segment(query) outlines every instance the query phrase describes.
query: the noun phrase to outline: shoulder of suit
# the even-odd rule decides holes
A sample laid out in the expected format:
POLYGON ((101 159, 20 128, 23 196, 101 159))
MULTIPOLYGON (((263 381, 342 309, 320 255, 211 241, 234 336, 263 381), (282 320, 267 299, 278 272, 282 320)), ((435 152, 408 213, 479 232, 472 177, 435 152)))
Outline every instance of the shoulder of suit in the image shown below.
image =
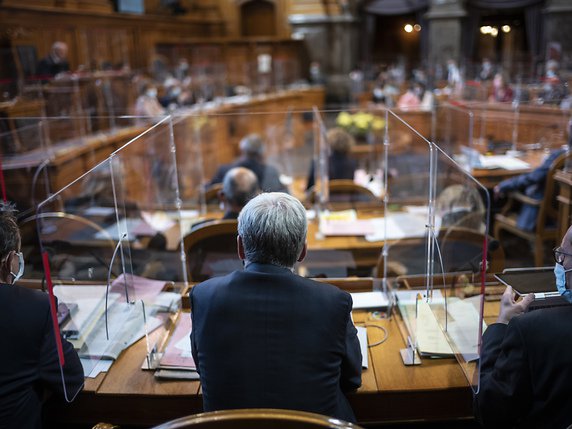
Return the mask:
POLYGON ((335 286, 328 283, 323 282, 319 282, 314 280, 303 277, 297 276, 301 279, 310 287, 329 293, 337 295, 341 298, 352 299, 349 293, 335 286))
POLYGON ((11 300, 23 302, 27 308, 39 310, 43 307, 49 307, 49 295, 43 291, 23 287, 15 285, 3 285, 0 287, 5 288, 6 296, 11 300))
POLYGON ((562 306, 535 310, 514 318, 513 320, 515 325, 527 329, 543 329, 548 324, 556 323, 557 324, 562 324, 567 322, 572 323, 572 305, 562 306))

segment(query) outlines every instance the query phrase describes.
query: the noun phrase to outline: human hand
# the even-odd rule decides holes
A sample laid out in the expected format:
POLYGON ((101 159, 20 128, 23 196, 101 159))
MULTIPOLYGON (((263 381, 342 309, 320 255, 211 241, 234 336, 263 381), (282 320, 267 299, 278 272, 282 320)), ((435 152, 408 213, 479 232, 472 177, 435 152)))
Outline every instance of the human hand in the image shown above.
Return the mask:
POLYGON ((502 191, 500 190, 500 186, 498 185, 496 185, 493 190, 494 199, 497 200, 503 197, 504 195, 502 191))
POLYGON ((508 324, 512 318, 516 316, 525 312, 530 304, 534 299, 534 294, 528 294, 518 302, 515 301, 514 296, 513 290, 511 286, 507 286, 502 296, 500 309, 498 318, 496 323, 501 323, 508 324))

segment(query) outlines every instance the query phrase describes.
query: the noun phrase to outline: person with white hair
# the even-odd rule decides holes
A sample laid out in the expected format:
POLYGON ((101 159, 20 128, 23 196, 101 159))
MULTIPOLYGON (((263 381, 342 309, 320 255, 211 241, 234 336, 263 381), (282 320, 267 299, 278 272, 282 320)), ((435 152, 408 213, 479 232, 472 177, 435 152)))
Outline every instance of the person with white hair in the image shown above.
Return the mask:
POLYGON ((253 171, 257 178, 260 189, 264 192, 286 192, 287 188, 280 180, 280 174, 276 168, 264 162, 264 142, 258 134, 249 134, 240 141, 239 146, 241 155, 238 159, 231 163, 220 166, 210 182, 210 185, 222 182, 226 173, 231 169, 237 167, 243 167, 253 171))
POLYGON ((61 73, 68 72, 70 69, 69 64, 67 60, 68 48, 67 44, 58 40, 52 46, 49 54, 38 63, 36 74, 43 78, 51 78, 61 73))
POLYGON ((293 269, 295 262, 303 260, 306 254, 307 219, 305 209, 297 199, 285 193, 268 193, 259 195, 248 202, 239 215, 237 245, 245 269, 222 277, 212 278, 192 288, 190 295, 192 326, 191 340, 192 352, 201 380, 204 411, 244 408, 279 408, 314 412, 350 421, 356 421, 345 393, 356 390, 361 385, 361 354, 356 329, 351 320, 352 300, 349 294, 331 285, 314 281, 294 274, 293 269))

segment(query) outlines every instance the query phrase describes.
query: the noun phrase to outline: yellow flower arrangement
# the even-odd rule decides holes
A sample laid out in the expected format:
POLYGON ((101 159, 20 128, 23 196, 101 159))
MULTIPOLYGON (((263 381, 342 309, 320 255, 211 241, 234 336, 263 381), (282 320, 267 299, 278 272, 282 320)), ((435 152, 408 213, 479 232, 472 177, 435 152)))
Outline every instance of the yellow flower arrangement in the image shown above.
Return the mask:
POLYGON ((371 131, 376 132, 382 131, 385 125, 385 120, 382 118, 366 112, 359 111, 359 112, 352 114, 348 112, 341 112, 336 119, 336 124, 347 131, 351 134, 357 137, 362 137, 367 135, 367 133, 371 131))

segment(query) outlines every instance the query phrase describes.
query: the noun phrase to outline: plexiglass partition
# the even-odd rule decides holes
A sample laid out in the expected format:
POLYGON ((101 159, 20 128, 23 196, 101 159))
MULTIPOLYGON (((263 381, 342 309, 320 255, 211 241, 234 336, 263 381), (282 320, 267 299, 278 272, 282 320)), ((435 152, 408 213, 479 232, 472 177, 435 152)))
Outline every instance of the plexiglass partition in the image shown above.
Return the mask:
POLYGON ((427 288, 427 306, 424 311, 418 311, 418 330, 417 335, 419 351, 433 354, 455 355, 474 391, 478 391, 479 381, 479 359, 481 336, 484 328, 483 319, 485 277, 488 261, 488 221, 490 213, 490 204, 488 191, 440 148, 435 146, 431 166, 432 176, 430 234, 428 283, 427 288), (429 309, 440 327, 447 341, 440 344, 436 341, 432 343, 421 329, 426 329, 431 318, 429 313, 429 309), (419 344, 420 339, 424 340, 429 349, 424 350, 425 344, 419 344), (430 347, 438 348, 431 352, 430 347), (423 321, 419 324, 420 314, 423 321))
POLYGON ((455 105, 448 103, 442 103, 434 108, 432 118, 432 135, 431 140, 447 153, 454 154, 463 154, 463 148, 472 148, 473 144, 473 112, 465 107, 455 105))
MULTIPOLYGON (((22 229, 35 229, 41 244, 42 260, 33 262, 42 263, 48 291, 58 299, 59 306, 53 308, 53 317, 57 317, 62 334, 78 349, 86 377, 106 370, 125 348, 144 337, 166 320, 162 312, 177 309, 180 301, 180 294, 165 292, 165 280, 187 281, 183 251, 176 249, 181 240, 177 170, 171 118, 167 117, 111 154, 108 158, 38 205, 37 214, 23 222, 22 229)), ((61 361, 64 387, 69 401, 76 395, 65 376, 65 363, 61 361)))
POLYGON ((33 116, 25 117, 11 117, 0 119, 0 147, 2 151, 2 167, 8 188, 7 198, 16 203, 21 217, 31 214, 37 203, 81 175, 111 154, 117 148, 142 132, 146 128, 131 126, 119 126, 95 132, 87 133, 89 123, 112 123, 119 124, 123 121, 133 122, 133 118, 72 116, 47 117, 43 115, 41 102, 33 116))

